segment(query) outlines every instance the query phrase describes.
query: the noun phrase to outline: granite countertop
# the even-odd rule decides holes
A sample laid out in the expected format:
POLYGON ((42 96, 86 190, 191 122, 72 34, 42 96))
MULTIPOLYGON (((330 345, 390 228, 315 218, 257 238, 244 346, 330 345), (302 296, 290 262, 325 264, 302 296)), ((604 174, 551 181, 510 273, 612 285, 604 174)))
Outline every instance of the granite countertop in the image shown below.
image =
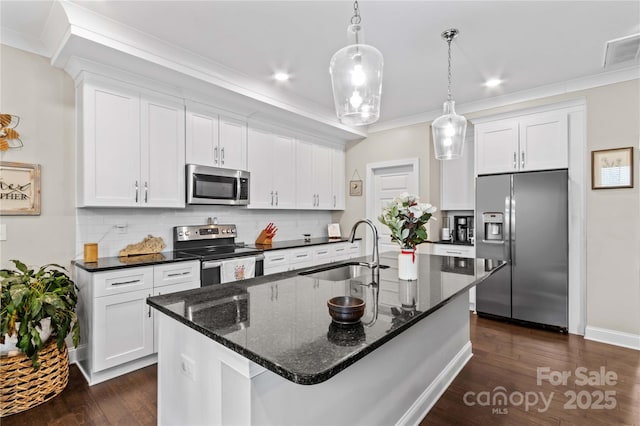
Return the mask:
MULTIPOLYGON (((266 251, 296 248, 319 245, 330 243, 348 242, 350 239, 344 238, 315 237, 317 238, 311 238, 310 241, 305 241, 304 239, 283 241, 276 241, 269 245, 251 243, 246 245, 248 247, 255 248, 266 251)), ((356 240, 360 240, 360 238, 356 238, 356 240)))
POLYGON ((98 258, 98 262, 85 262, 82 260, 74 260, 70 263, 89 272, 97 272, 116 269, 145 266, 165 263, 189 261, 192 260, 199 260, 199 257, 189 257, 184 254, 177 255, 172 251, 158 253, 123 257, 110 257, 98 258))
MULTIPOLYGON (((448 256, 418 254, 419 280, 402 282, 398 277, 396 253, 382 253, 381 264, 390 266, 380 270, 379 278, 367 271, 364 275, 344 281, 327 281, 298 274, 312 269, 280 273, 217 286, 212 286, 148 298, 148 304, 180 322, 271 371, 295 383, 309 385, 323 382, 376 349, 480 282, 503 264, 494 260, 491 271, 486 271, 484 259, 470 260, 476 274, 458 273, 455 279, 446 279, 444 274, 451 275, 448 256), (360 324, 344 326, 333 323, 326 304, 329 298, 342 295, 354 295, 366 301, 365 313, 360 324), (406 294, 418 295, 415 303, 400 300, 406 294), (367 285, 376 280, 380 286, 367 285)), ((351 261, 365 260, 366 256, 351 261)))

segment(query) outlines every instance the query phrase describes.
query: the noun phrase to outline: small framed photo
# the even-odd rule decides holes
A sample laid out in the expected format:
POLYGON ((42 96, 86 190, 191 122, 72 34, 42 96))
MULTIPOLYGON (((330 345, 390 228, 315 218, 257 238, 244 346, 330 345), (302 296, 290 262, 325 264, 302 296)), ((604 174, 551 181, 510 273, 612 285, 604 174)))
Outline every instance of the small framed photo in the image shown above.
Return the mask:
POLYGON ((0 162, 0 215, 40 215, 40 165, 32 164, 8 162, 0 162))
POLYGON ((633 188, 634 179, 633 176, 633 147, 627 147, 625 148, 611 149, 592 151, 592 189, 633 188))
POLYGON ((362 180, 351 180, 349 186, 349 195, 352 196, 362 196, 362 189, 363 183, 362 185, 362 180))

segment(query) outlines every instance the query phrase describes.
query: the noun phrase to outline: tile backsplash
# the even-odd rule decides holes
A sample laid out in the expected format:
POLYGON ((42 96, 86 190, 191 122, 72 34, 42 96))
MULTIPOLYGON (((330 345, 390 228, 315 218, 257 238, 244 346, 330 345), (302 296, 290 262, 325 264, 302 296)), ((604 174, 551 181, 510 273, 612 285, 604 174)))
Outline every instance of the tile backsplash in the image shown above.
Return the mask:
POLYGON ((206 224, 209 217, 218 219, 219 224, 237 224, 237 242, 253 243, 262 229, 271 221, 278 227, 275 241, 301 239, 303 233, 309 233, 314 237, 327 236, 327 226, 331 221, 331 211, 272 210, 255 210, 237 207, 219 206, 189 206, 184 209, 139 209, 117 208, 76 208, 76 259, 82 258, 84 243, 97 242, 100 257, 116 256, 126 245, 139 242, 148 235, 162 237, 167 245, 165 251, 172 251, 173 226, 206 224))

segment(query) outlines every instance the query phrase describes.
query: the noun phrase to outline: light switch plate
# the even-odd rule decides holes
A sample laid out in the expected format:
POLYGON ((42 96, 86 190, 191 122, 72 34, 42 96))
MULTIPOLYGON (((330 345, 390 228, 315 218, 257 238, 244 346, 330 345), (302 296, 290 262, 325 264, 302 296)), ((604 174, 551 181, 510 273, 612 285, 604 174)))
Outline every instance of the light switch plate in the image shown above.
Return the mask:
POLYGON ((0 224, 0 241, 6 241, 7 239, 7 228, 6 224, 0 224))

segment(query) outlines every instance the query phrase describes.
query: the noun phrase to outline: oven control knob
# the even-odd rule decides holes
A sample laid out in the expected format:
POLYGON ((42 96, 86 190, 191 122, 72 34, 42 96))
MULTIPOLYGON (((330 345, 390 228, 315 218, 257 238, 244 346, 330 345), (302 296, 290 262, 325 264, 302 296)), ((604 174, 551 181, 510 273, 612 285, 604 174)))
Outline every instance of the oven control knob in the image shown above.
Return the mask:
POLYGON ((178 234, 179 237, 182 237, 184 235, 183 231, 179 231, 178 234))
POLYGON ((184 236, 187 237, 191 234, 190 233, 189 231, 184 231, 184 236))

